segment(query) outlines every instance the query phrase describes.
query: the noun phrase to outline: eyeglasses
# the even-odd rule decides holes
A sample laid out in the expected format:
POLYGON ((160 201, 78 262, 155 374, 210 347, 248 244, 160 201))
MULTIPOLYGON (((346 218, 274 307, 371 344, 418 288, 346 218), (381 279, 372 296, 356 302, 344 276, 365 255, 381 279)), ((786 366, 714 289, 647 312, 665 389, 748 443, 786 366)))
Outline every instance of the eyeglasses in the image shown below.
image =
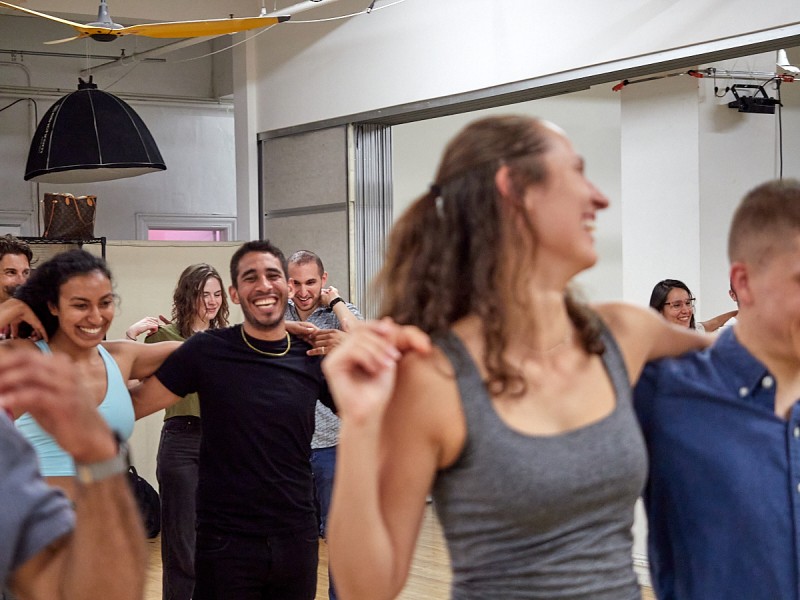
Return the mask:
POLYGON ((666 302, 664 305, 665 309, 667 307, 677 311, 682 309, 685 305, 686 308, 694 308, 696 299, 694 298, 690 298, 684 301, 666 302))

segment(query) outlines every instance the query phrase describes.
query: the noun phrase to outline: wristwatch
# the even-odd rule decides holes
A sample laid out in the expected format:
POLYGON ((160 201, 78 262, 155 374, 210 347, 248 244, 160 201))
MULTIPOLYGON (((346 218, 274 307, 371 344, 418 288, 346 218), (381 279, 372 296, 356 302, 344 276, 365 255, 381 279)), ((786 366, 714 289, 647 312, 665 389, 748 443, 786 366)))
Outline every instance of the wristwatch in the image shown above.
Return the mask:
POLYGON ((343 297, 342 299, 339 295, 336 298, 332 300, 329 304, 329 309, 333 309, 336 304, 340 302, 344 302, 343 297))
POLYGON ((87 484, 101 481, 110 477, 128 472, 130 465, 128 444, 115 433, 115 437, 118 445, 118 453, 113 457, 104 461, 92 463, 76 463, 76 473, 77 477, 82 483, 87 484))

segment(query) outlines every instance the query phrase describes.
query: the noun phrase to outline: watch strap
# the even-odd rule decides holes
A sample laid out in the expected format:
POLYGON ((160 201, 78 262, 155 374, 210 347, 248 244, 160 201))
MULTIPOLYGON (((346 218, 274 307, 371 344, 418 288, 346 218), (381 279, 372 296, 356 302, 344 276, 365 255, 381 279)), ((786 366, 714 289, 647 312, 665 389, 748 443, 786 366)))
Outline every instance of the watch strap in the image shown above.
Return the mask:
POLYGON ((128 445, 117 437, 118 445, 118 451, 115 456, 107 460, 93 463, 76 463, 76 473, 78 480, 85 484, 98 482, 113 476, 127 472, 130 466, 128 445))

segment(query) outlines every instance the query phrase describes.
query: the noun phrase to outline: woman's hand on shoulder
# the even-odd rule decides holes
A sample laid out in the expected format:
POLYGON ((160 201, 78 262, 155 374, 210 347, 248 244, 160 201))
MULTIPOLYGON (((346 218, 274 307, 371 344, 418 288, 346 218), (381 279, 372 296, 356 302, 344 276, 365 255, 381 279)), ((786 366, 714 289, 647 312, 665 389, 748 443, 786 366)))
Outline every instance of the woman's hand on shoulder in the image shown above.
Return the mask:
POLYGON ((603 320, 619 345, 625 359, 631 381, 635 382, 646 362, 660 358, 679 355, 694 350, 700 350, 709 346, 713 341, 713 337, 694 330, 671 324, 651 309, 625 303, 605 303, 593 307, 603 320))
POLYGON ((32 328, 34 333, 33 339, 42 339, 47 340, 46 332, 42 324, 28 304, 16 298, 10 298, 0 304, 0 330, 4 329, 8 327, 12 337, 17 337, 19 325, 24 322, 29 324, 32 328))
POLYGON ((404 354, 412 352, 429 353, 431 348, 429 337, 416 327, 399 325, 388 319, 377 321, 364 321, 357 324, 346 337, 325 359, 322 366, 342 418, 359 421, 382 415, 394 390, 397 364, 404 354))
POLYGON ((315 325, 306 321, 292 321, 286 320, 285 323, 286 331, 292 335, 296 335, 307 341, 309 341, 310 336, 319 328, 315 325))
POLYGON ((148 316, 134 323, 126 329, 125 336, 132 341, 136 341, 136 339, 140 334, 145 333, 149 336, 155 333, 158 329, 160 325, 159 319, 148 316))

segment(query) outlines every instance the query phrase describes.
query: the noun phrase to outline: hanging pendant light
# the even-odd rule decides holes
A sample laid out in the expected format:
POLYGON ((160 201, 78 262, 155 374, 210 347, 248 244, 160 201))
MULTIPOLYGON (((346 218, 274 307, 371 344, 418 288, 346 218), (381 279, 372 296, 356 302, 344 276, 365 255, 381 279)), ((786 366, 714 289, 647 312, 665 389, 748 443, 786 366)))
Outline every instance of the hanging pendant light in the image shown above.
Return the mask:
POLYGON ((39 123, 31 144, 24 179, 45 183, 89 183, 131 177, 167 169, 163 159, 153 138, 143 121, 129 105, 112 94, 99 90, 90 77, 88 83, 79 78, 78 90, 59 99, 47 112, 39 123))

